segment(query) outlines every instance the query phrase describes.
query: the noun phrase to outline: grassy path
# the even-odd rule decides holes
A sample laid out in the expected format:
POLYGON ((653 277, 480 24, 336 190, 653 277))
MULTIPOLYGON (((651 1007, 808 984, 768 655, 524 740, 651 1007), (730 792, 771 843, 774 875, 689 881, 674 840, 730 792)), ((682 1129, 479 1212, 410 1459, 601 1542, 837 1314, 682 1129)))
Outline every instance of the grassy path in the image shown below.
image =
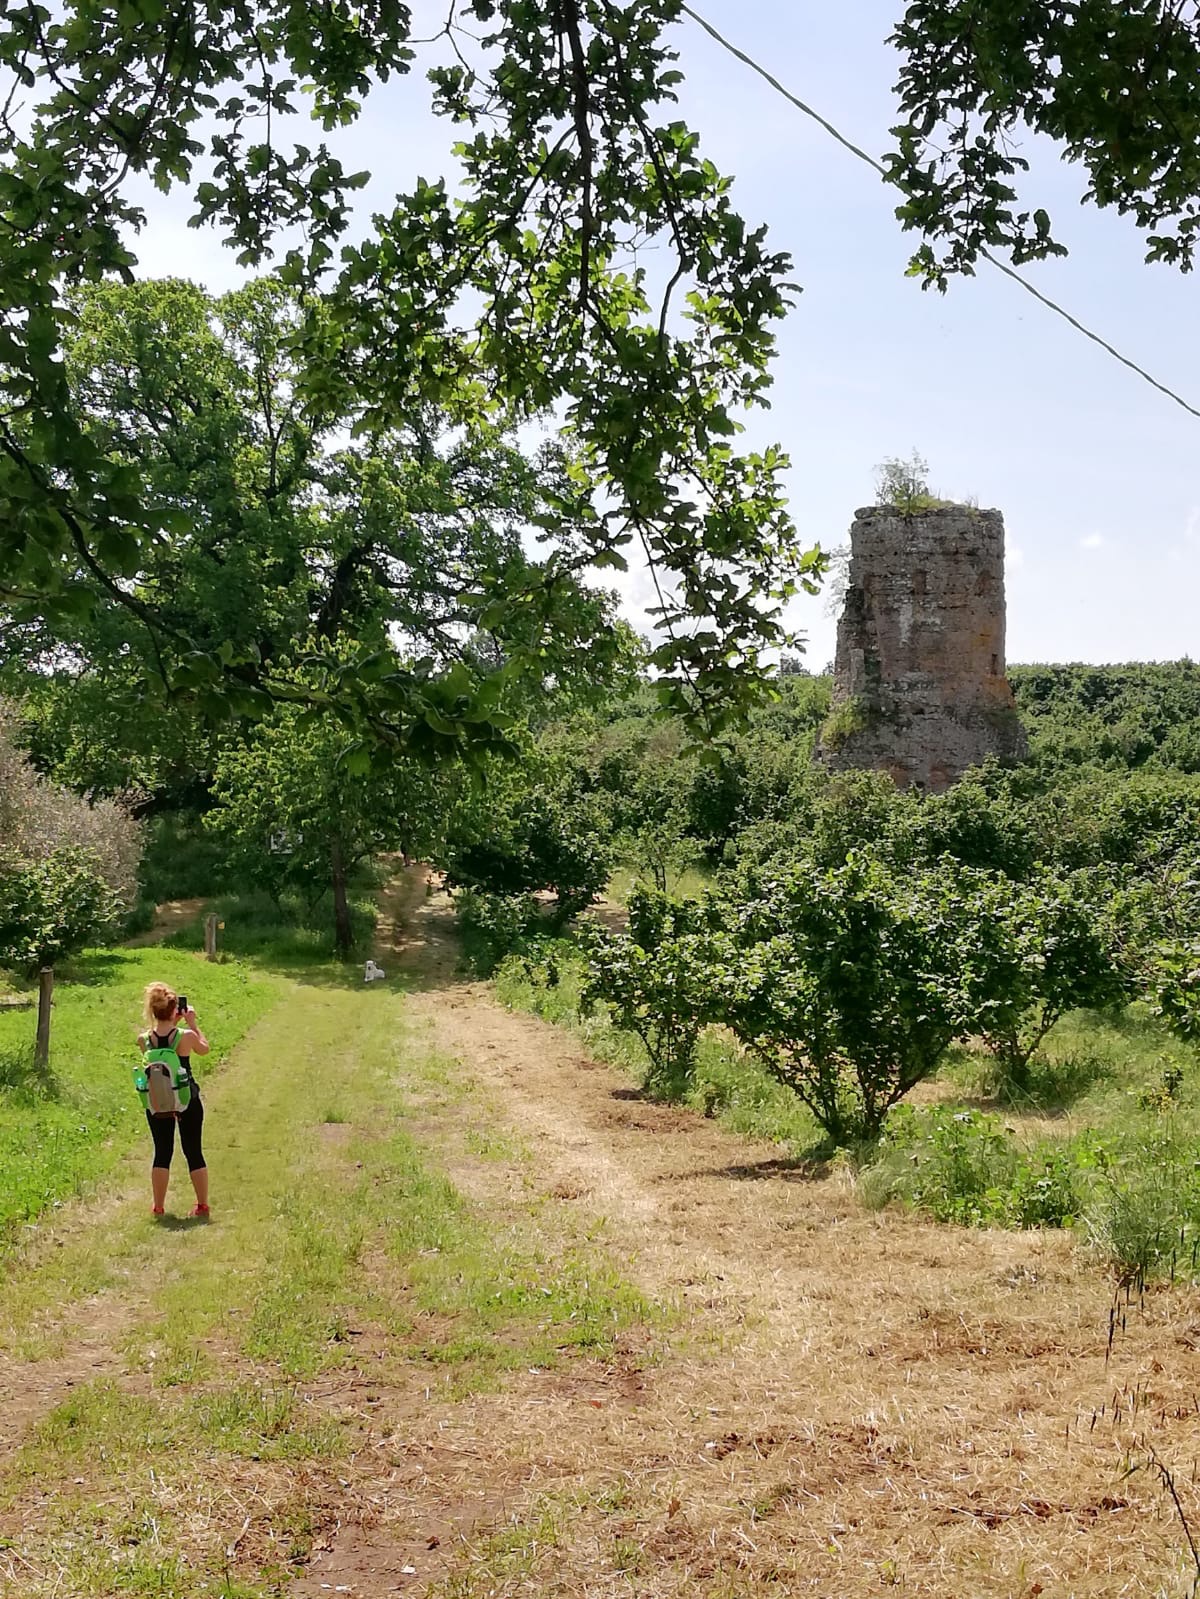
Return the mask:
POLYGON ((155 1227, 147 1213, 145 1159, 127 1162, 92 1208, 69 1210, 0 1287, 0 1594, 26 1599, 158 1595, 167 1599, 417 1595, 438 1599, 792 1595, 1093 1596, 1185 1594, 1182 1531, 1149 1473, 1121 1478, 1122 1456, 1140 1437, 1186 1468, 1200 1448, 1200 1304, 1182 1291, 1157 1293, 1106 1354, 1108 1291, 1058 1236, 966 1233, 860 1209, 842 1176, 787 1173, 772 1147, 738 1140, 693 1113, 647 1104, 563 1033, 498 1007, 489 989, 457 978, 445 907, 413 872, 388 895, 382 922, 389 982, 367 988, 324 969, 279 984, 280 996, 206 1092, 215 1220, 155 1227))
POLYGON ((148 1217, 145 1150, 124 1163, 110 1190, 91 1209, 67 1211, 0 1288, 0 1593, 15 1595, 255 1595, 306 1591, 304 1568, 338 1537, 342 1559, 367 1546, 377 1521, 387 1525, 386 1555, 362 1557, 403 1584, 418 1557, 425 1577, 446 1561, 434 1551, 474 1524, 477 1505, 495 1512, 494 1483, 480 1488, 476 1458, 465 1452, 438 1470, 447 1484, 414 1508, 415 1526, 396 1532, 404 1503, 381 1505, 381 1486, 410 1464, 427 1481, 440 1450, 408 1440, 408 1423, 421 1413, 436 1438, 438 1406, 459 1408, 515 1370, 548 1368, 575 1349, 585 1364, 608 1355, 622 1331, 648 1312, 580 1233, 531 1227, 527 1197, 484 1215, 429 1156, 441 1136, 457 1147, 467 1087, 407 1037, 403 994, 317 971, 312 981, 282 983, 283 997, 242 1044, 230 1069, 206 1088, 206 1146, 213 1177, 213 1223, 191 1222, 185 1173, 176 1171, 165 1226, 148 1217))

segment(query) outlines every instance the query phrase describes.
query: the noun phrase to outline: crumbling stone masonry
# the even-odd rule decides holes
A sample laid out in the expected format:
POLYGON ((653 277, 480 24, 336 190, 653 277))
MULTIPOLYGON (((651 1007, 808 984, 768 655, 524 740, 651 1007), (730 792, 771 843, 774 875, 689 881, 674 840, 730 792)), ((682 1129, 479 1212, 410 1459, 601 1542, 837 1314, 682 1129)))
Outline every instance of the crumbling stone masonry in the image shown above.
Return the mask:
POLYGON ((852 529, 849 580, 838 635, 832 708, 819 745, 818 758, 831 769, 872 768, 889 771, 897 784, 941 792, 988 755, 1019 760, 1027 750, 1005 669, 1004 528, 1000 511, 947 506, 907 513, 886 506, 858 510, 852 529))

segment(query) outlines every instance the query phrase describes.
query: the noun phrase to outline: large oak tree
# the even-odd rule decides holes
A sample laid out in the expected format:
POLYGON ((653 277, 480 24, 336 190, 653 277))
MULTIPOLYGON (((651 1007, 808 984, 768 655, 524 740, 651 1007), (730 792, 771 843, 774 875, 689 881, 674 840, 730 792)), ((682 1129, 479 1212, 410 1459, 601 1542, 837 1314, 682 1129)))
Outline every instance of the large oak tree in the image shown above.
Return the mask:
POLYGON ((482 714, 493 737, 529 690, 580 679, 601 685, 625 646, 607 595, 581 584, 561 545, 557 562, 541 559, 529 531, 575 492, 573 462, 553 440, 525 451, 485 413, 456 428, 444 412, 415 398, 406 414, 359 437, 301 397, 303 370, 293 338, 303 314, 294 293, 273 278, 216 299, 181 281, 91 285, 70 292, 63 369, 85 436, 118 469, 135 470, 156 528, 117 595, 94 571, 77 576, 78 613, 57 608, 9 625, 6 654, 26 667, 24 686, 38 708, 39 753, 83 787, 186 794, 189 775, 211 752, 185 705, 169 716, 144 703, 146 680, 170 680, 249 717, 269 709, 268 693, 245 675, 213 685, 214 663, 247 662, 277 700, 306 699, 356 725, 347 684, 373 684, 375 705, 409 752, 436 756, 467 746, 461 723, 482 714), (294 667, 323 656, 328 669, 296 674, 294 667))
MULTIPOLYGON (((677 0, 621 5, 605 0, 469 0, 446 24, 463 64, 429 71, 434 108, 452 124, 464 183, 457 197, 436 181, 399 196, 362 243, 346 243, 351 201, 366 174, 347 174, 322 136, 355 119, 363 96, 407 72, 415 58, 408 8, 383 0, 357 6, 276 0, 220 5, 191 0, 73 0, 54 13, 34 2, 7 8, 0 33, 0 313, 0 589, 11 608, 87 614, 98 585, 157 637, 161 679, 211 703, 277 687, 270 670, 232 635, 181 665, 171 611, 141 589, 148 550, 176 524, 156 501, 142 464, 108 448, 81 408, 61 359, 70 319, 69 288, 134 273, 135 179, 189 190, 197 223, 214 225, 252 266, 278 253, 282 279, 302 298, 290 339, 300 404, 370 441, 431 406, 462 427, 552 414, 570 436, 575 476, 541 518, 549 571, 623 565, 632 546, 651 559, 662 588, 657 663, 685 709, 717 720, 762 676, 761 647, 781 640, 780 606, 817 565, 798 545, 782 504, 779 452, 741 456, 731 446, 740 409, 763 399, 774 323, 788 305, 787 260, 733 210, 728 184, 670 108, 675 67, 662 30, 677 15, 677 0), (295 139, 293 113, 306 102, 317 124, 315 142, 295 139)), ((346 670, 338 695, 369 735, 408 739, 416 723, 486 740, 495 725, 470 685, 449 705, 399 651, 390 672, 346 670)), ((501 604, 526 618, 532 598, 522 576, 487 614, 502 625, 501 604)))

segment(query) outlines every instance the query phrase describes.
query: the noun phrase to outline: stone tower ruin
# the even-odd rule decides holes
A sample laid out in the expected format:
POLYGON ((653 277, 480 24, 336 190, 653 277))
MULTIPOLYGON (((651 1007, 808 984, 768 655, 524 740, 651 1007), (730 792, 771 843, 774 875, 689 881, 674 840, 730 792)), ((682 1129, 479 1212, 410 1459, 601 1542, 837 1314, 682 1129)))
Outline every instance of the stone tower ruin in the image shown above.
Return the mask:
POLYGON ((897 784, 941 792, 988 755, 1019 760, 1027 750, 1005 669, 1004 525, 1001 512, 951 505, 907 513, 890 507, 859 509, 852 527, 848 585, 838 631, 832 708, 821 738, 817 756, 829 769, 873 768, 888 771, 897 784))

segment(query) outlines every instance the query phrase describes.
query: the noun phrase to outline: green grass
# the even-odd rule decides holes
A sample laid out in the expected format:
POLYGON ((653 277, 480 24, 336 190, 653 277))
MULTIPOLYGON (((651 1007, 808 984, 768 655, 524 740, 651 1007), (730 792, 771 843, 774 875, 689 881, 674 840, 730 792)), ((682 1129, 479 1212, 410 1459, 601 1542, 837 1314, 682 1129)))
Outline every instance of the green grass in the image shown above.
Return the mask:
MULTIPOLYGON (((715 883, 714 873, 704 866, 692 865, 677 871, 669 871, 667 889, 672 896, 698 898, 715 883)), ((614 871, 608 883, 606 893, 608 898, 618 904, 626 905, 631 889, 640 876, 634 868, 624 865, 614 871)))
MULTIPOLYGON (((551 1366, 577 1353, 609 1359, 624 1328, 660 1318, 578 1220, 527 1184, 500 1184, 503 1197, 486 1202, 461 1191, 441 1161, 533 1163, 517 1138, 497 1139, 494 1110, 451 1063, 408 1034, 402 984, 352 985, 341 968, 309 964, 286 978, 249 978, 241 967, 196 965, 208 1023, 221 979, 263 989, 274 1002, 206 1095, 206 1147, 213 1184, 214 1222, 196 1226, 179 1216, 190 1198, 182 1171, 171 1184, 166 1225, 147 1216, 140 1172, 102 1221, 80 1212, 47 1257, 18 1258, 0 1286, 0 1325, 11 1328, 10 1351, 39 1359, 69 1347, 73 1300, 105 1283, 120 1364, 55 1407, 0 1465, 0 1511, 22 1526, 22 1594, 77 1599, 134 1594, 259 1599, 282 1594, 313 1538, 306 1482, 320 1495, 331 1473, 351 1473, 368 1424, 339 1402, 324 1405, 309 1380, 348 1366, 396 1395, 404 1413, 434 1397, 446 1402, 497 1384, 509 1370, 551 1366), (270 1549, 226 1558, 265 1462, 303 1468, 271 1517, 270 1549)), ((154 951, 123 952, 96 993, 115 1007, 135 975, 178 982, 183 955, 154 951)), ((497 1562, 516 1571, 522 1551, 496 1548, 497 1562)))
POLYGON ((182 948, 91 951, 70 964, 56 985, 53 1014, 50 1075, 43 1077, 32 1069, 32 1046, 37 1017, 34 1010, 0 1010, 0 1256, 18 1237, 23 1226, 100 1179, 137 1140, 146 1138, 145 1122, 132 1082, 143 989, 150 981, 165 980, 194 1001, 214 1047, 212 1053, 195 1065, 201 1083, 223 1060, 277 996, 274 984, 238 965, 208 965, 182 948))
POLYGON ((323 1458, 339 1455, 346 1447, 341 1428, 327 1416, 305 1410, 294 1388, 240 1383, 212 1392, 199 1392, 171 1402, 130 1393, 110 1380, 83 1385, 36 1426, 17 1454, 13 1470, 5 1475, 8 1491, 23 1479, 39 1478, 74 1465, 89 1469, 98 1456, 113 1470, 123 1471, 144 1460, 186 1447, 197 1454, 222 1454, 249 1460, 323 1458))
POLYGON ((597 1250, 562 1238, 537 1205, 519 1207, 506 1216, 486 1212, 460 1194, 444 1175, 427 1168, 416 1145, 400 1132, 375 1156, 376 1190, 385 1215, 389 1255, 410 1298, 412 1324, 405 1346, 416 1357, 441 1365, 470 1365, 469 1385, 476 1388, 502 1369, 552 1365, 566 1349, 609 1353, 623 1327, 653 1319, 655 1312, 597 1250))
MULTIPOLYGON (((280 974, 315 973, 317 968, 333 968, 324 973, 326 980, 337 982, 344 969, 333 964, 334 946, 332 915, 327 897, 310 908, 296 895, 284 895, 277 904, 265 891, 220 895, 209 903, 209 910, 225 925, 218 930, 218 950, 222 957, 235 959, 280 974)), ((351 915, 356 954, 369 946, 375 923, 375 903, 369 883, 358 883, 351 898, 351 915)), ((163 948, 194 949, 203 942, 200 917, 167 939, 163 948)))
POLYGON ((563 1494, 541 1496, 528 1513, 469 1545, 469 1563, 425 1590, 429 1599, 494 1599, 498 1594, 536 1593, 540 1569, 560 1545, 575 1506, 563 1494))

